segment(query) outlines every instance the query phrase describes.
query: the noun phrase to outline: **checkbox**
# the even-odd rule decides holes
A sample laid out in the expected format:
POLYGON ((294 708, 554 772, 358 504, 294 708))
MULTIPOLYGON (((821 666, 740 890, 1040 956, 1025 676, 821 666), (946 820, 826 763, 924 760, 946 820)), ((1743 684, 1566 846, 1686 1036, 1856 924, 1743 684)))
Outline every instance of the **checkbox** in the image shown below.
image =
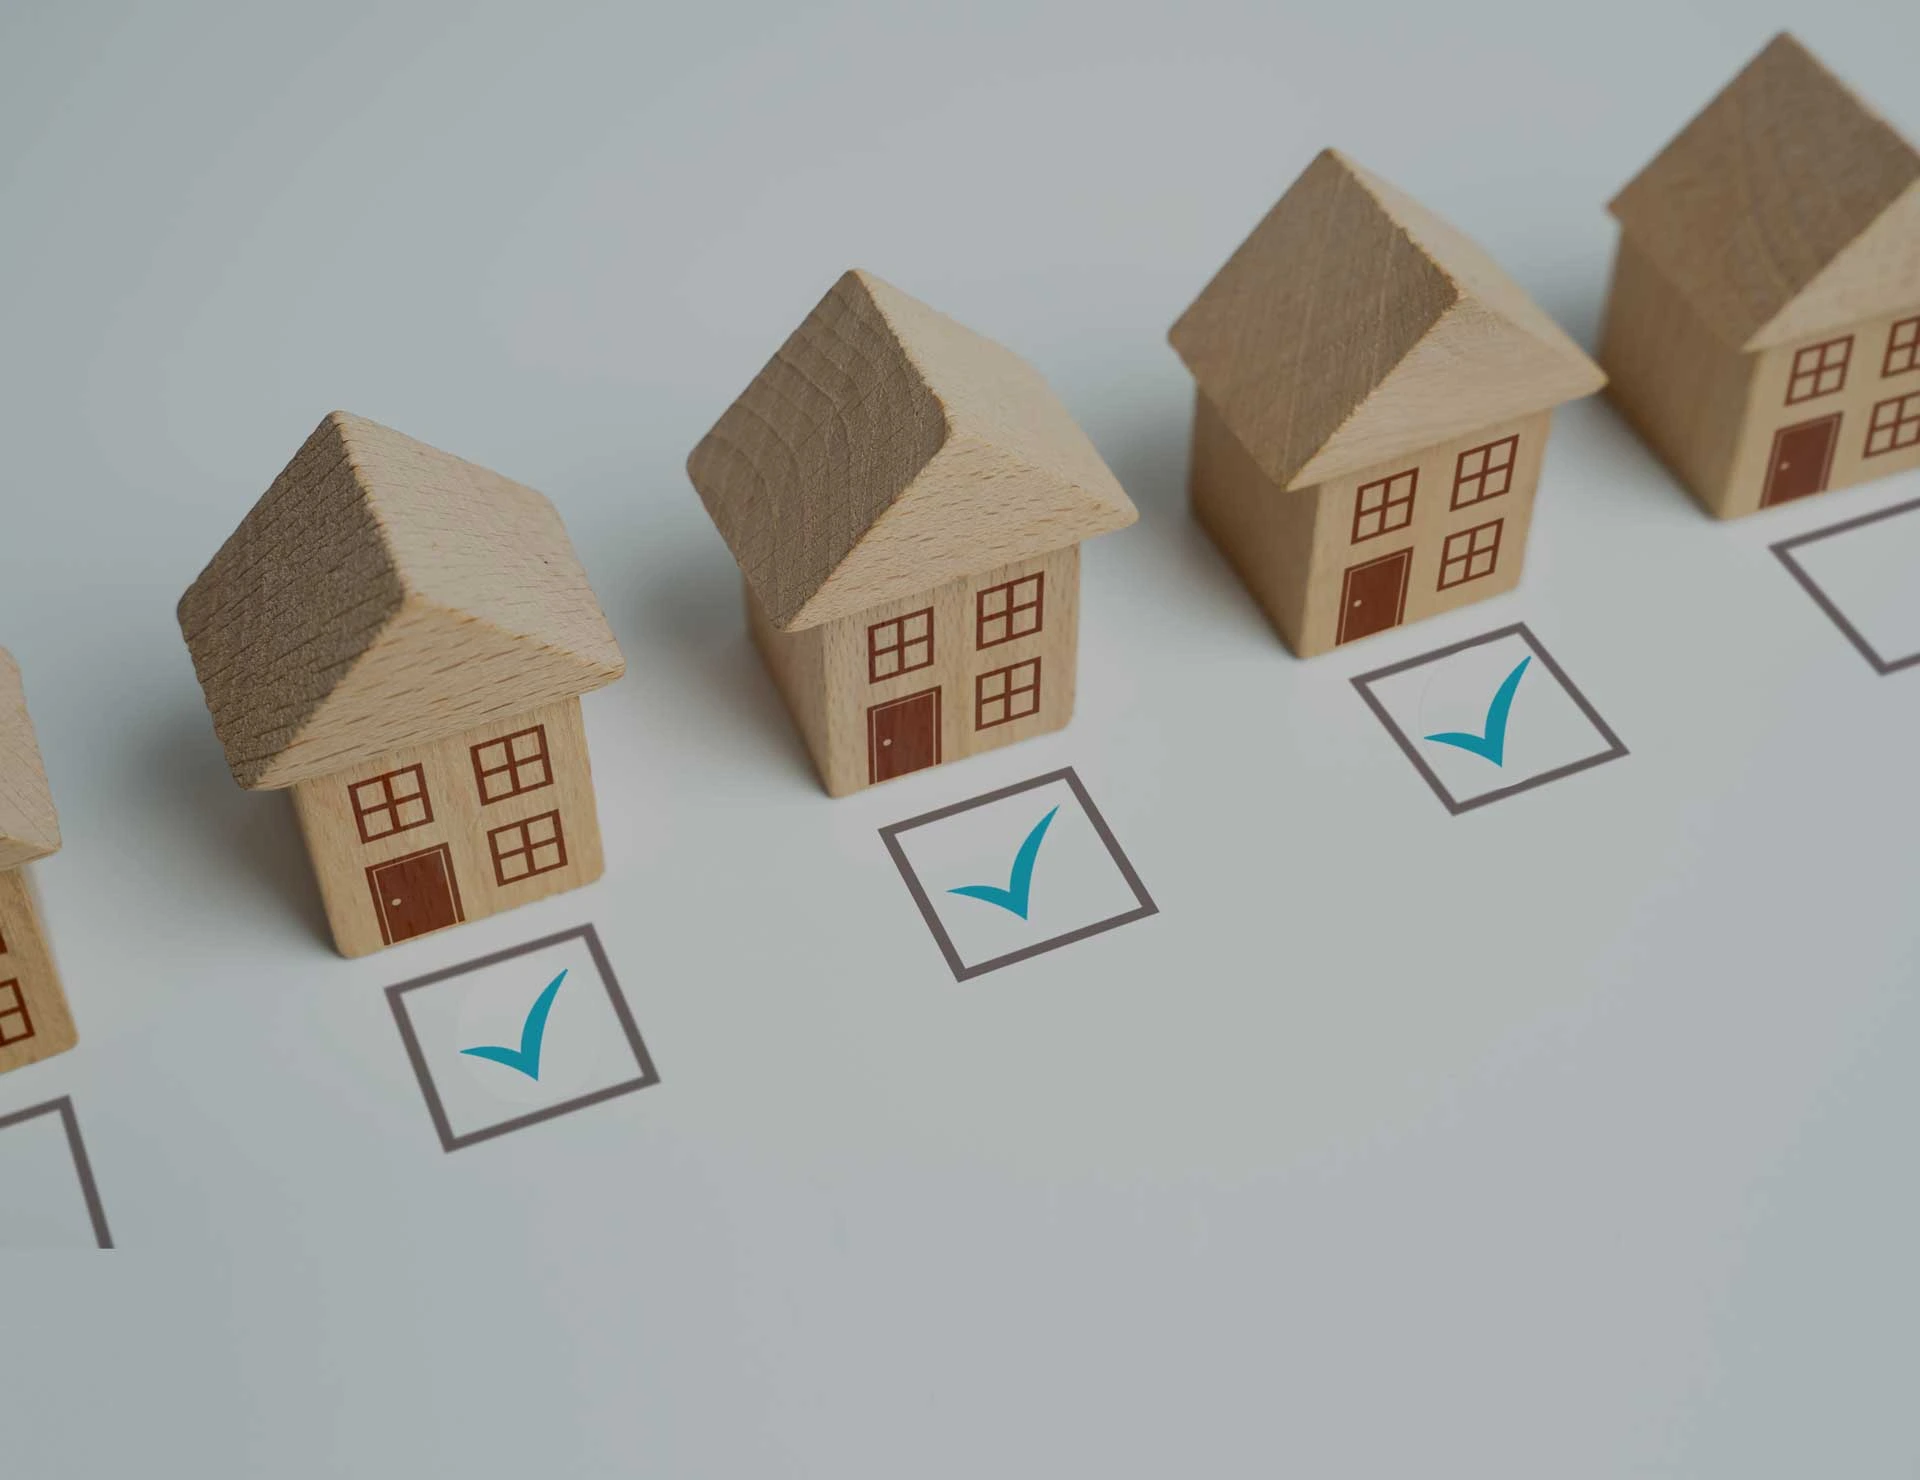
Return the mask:
POLYGON ((1775 544, 1771 549, 1800 584, 1880 676, 1920 664, 1920 501, 1914 500, 1832 525, 1775 544))
POLYGON ((1071 767, 882 828, 881 836, 957 982, 968 980, 1155 914, 1157 906, 1071 767))
POLYGON ((590 924, 387 988, 390 1006, 443 1148, 450 1152, 656 1084, 659 1079, 594 927, 590 924))
POLYGON ((0 1250, 63 1248, 113 1248, 113 1244, 71 1099, 64 1097, 0 1117, 0 1250))
POLYGON ((1456 815, 1548 784, 1629 754, 1628 749, 1530 630, 1522 622, 1353 678, 1353 685, 1448 811, 1456 815))

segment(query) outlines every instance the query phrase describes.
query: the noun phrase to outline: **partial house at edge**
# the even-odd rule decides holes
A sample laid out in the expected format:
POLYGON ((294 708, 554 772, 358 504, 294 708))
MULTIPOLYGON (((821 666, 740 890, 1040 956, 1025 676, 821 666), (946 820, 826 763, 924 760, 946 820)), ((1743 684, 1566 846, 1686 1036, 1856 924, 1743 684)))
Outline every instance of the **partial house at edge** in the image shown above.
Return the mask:
POLYGON ((1920 465, 1920 154, 1789 34, 1776 37, 1610 204, 1621 230, 1600 353, 1616 404, 1684 485, 1716 516, 1733 517, 1920 465))
POLYGON ((10 653, 0 648, 0 1074, 74 1048, 78 1036, 54 962, 28 869, 29 865, 60 850, 61 838, 56 810, 27 706, 20 671, 10 653))
POLYGON ((1192 509, 1296 654, 1305 657, 1508 590, 1519 580, 1553 407, 1601 388, 1602 371, 1478 246, 1405 194, 1330 149, 1312 162, 1174 325, 1169 338, 1197 384, 1190 482, 1192 509))
POLYGON ((1131 524, 1137 512, 1082 430, 1031 365, 868 273, 844 274, 690 454, 688 474, 743 573, 749 629, 808 747, 827 792, 835 796, 1064 726, 1073 712, 1077 655, 1080 541, 1131 524))
POLYGON ((603 872, 601 839, 579 696, 621 677, 625 663, 556 511, 541 493, 362 418, 335 413, 323 421, 180 601, 178 617, 233 777, 245 789, 290 788, 338 949, 352 957, 588 883, 603 872))

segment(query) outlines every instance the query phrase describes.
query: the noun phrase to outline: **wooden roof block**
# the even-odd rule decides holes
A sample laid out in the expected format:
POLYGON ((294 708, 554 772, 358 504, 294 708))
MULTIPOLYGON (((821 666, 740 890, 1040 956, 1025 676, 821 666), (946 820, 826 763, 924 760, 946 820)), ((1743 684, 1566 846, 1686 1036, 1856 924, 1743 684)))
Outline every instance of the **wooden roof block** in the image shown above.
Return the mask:
POLYGON ((182 598, 177 614, 233 775, 246 788, 278 788, 609 684, 624 672, 624 660, 554 507, 539 492, 370 421, 337 412, 325 419, 182 598))
POLYGON ((0 648, 0 870, 8 870, 56 852, 61 845, 57 814, 26 704, 20 670, 10 653, 0 648))
POLYGON ((1414 200, 1333 150, 1322 152, 1246 239, 1174 326, 1169 339, 1209 399, 1270 480, 1284 488, 1306 487, 1494 423, 1524 416, 1597 390, 1606 382, 1598 366, 1475 244, 1414 200))
POLYGON ((1017 356, 869 274, 853 270, 842 276, 689 456, 688 473, 771 623, 781 631, 809 627, 982 570, 1035 556, 1135 522, 1137 512, 1092 445, 1037 371, 1017 356))
POLYGON ((1691 303, 1718 338, 1748 351, 1767 348, 1920 302, 1920 154, 1789 34, 1781 33, 1610 203, 1623 231, 1691 303))

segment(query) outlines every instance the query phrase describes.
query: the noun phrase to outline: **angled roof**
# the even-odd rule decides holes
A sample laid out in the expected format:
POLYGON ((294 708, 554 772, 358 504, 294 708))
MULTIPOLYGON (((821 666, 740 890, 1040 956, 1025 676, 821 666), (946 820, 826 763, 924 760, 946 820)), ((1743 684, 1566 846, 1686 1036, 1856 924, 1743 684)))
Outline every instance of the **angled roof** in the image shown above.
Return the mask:
POLYGON ((179 621, 233 775, 246 788, 280 788, 599 687, 621 676, 625 663, 555 510, 539 492, 367 420, 336 412, 323 421, 178 603, 179 621))
POLYGON ((852 270, 841 277, 688 457, 688 474, 768 618, 779 630, 809 627, 1131 524, 1138 513, 1082 431, 1036 370, 1020 358, 869 274, 852 270))
POLYGON ((27 707, 19 667, 7 650, 0 648, 0 870, 11 869, 59 850, 61 843, 57 815, 27 707))
POLYGON ((1771 41, 1609 205, 1624 233, 1693 305, 1713 332, 1730 345, 1756 351, 1920 302, 1920 154, 1790 35, 1783 33, 1771 41))
POLYGON ((1169 339, 1206 396, 1273 483, 1298 489, 1592 392, 1606 381, 1598 366, 1476 245, 1418 203, 1332 149, 1316 157, 1174 325, 1169 339))

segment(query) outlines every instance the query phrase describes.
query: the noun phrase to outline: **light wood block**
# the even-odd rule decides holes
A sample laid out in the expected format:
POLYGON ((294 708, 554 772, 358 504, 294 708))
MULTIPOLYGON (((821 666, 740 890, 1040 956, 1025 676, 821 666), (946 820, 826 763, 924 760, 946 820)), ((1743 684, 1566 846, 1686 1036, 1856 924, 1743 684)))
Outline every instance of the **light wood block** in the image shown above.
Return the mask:
POLYGON ((77 1044, 77 1033, 43 928, 37 898, 25 867, 0 871, 0 1074, 65 1052, 77 1044))
POLYGON ((1602 351, 1616 405, 1702 505, 1718 517, 1732 517, 1920 465, 1920 154, 1788 34, 1776 37, 1610 205, 1623 230, 1609 294, 1602 351))

